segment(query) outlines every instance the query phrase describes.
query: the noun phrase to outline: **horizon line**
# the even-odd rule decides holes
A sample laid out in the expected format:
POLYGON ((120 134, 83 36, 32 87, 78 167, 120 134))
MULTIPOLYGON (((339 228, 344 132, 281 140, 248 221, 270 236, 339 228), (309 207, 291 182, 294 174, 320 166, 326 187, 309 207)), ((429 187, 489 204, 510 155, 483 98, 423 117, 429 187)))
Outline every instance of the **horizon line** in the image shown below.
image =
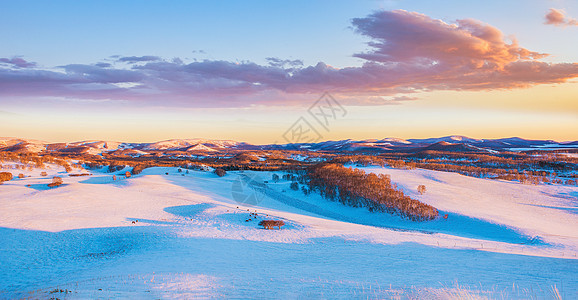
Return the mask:
POLYGON ((376 138, 354 139, 350 138, 342 139, 335 139, 323 140, 308 142, 294 142, 280 143, 276 142, 270 143, 252 143, 244 141, 232 139, 206 138, 202 137, 180 138, 171 138, 153 141, 123 142, 125 141, 102 139, 86 139, 75 141, 46 141, 35 138, 15 137, 0 137, 0 140, 18 140, 33 141, 51 144, 65 143, 98 142, 114 142, 130 144, 150 144, 168 141, 179 140, 196 140, 219 141, 230 141, 239 143, 243 143, 256 146, 275 145, 304 144, 314 144, 327 142, 352 141, 360 141, 377 140, 377 141, 389 139, 397 139, 406 141, 415 140, 440 139, 444 138, 459 137, 482 141, 512 139, 520 139, 528 141, 552 141, 558 143, 565 143, 578 142, 578 140, 568 140, 560 141, 552 139, 530 139, 517 136, 511 136, 495 138, 480 138, 463 135, 446 135, 444 136, 438 136, 422 138, 404 138, 394 137, 376 138))

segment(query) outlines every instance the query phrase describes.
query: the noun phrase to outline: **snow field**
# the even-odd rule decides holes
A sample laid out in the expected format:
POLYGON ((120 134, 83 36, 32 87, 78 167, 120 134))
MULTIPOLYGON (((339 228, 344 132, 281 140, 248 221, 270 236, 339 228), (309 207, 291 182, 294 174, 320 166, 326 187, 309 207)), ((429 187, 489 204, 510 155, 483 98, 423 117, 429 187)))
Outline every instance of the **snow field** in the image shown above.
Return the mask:
POLYGON ((287 181, 271 182, 272 172, 230 172, 222 179, 211 173, 196 171, 183 175, 174 168, 150 168, 131 178, 112 181, 112 173, 91 172, 93 176, 69 177, 54 166, 47 177, 39 176, 40 170, 29 171, 32 177, 5 182, 0 188, 0 263, 4 267, 0 279, 0 298, 32 297, 71 299, 98 298, 349 298, 402 298, 421 297, 443 299, 459 295, 475 298, 505 298, 552 297, 554 285, 564 298, 574 298, 578 292, 577 271, 576 188, 552 185, 533 186, 466 177, 457 174, 424 170, 400 170, 368 167, 366 171, 387 173, 407 193, 449 214, 449 219, 417 223, 389 215, 371 213, 362 208, 351 208, 323 199, 316 193, 306 196, 300 191, 291 191, 287 181), (240 176, 254 173, 267 182, 267 192, 257 191, 250 184, 245 187, 246 193, 261 193, 260 202, 253 206, 238 203, 231 194, 232 183, 240 176), (281 219, 287 224, 281 230, 265 230, 256 225, 261 219, 281 219), (43 188, 56 174, 64 178, 64 185, 53 189, 43 188), (424 195, 418 195, 415 188, 424 183, 428 189, 424 195), (256 212, 258 216, 253 218, 248 212, 256 212))

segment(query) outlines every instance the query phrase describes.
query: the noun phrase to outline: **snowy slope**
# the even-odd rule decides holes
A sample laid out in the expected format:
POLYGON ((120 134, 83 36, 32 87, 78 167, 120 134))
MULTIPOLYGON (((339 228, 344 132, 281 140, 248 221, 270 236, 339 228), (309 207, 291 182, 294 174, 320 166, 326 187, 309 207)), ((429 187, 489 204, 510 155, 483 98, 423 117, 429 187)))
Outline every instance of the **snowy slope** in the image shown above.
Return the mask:
POLYGON ((453 135, 455 136, 449 136, 437 138, 417 139, 408 139, 407 141, 414 143, 423 144, 433 144, 441 142, 458 143, 470 143, 483 142, 483 140, 479 139, 470 138, 465 136, 453 135))
POLYGON ((153 143, 147 145, 142 149, 147 150, 173 150, 199 145, 209 146, 212 145, 219 148, 228 148, 236 146, 241 143, 237 142, 228 140, 217 140, 195 139, 175 139, 153 143))
POLYGON ((271 182, 272 172, 230 172, 222 178, 208 172, 192 171, 180 174, 175 168, 151 168, 129 179, 119 176, 127 170, 118 171, 116 182, 109 173, 96 173, 91 176, 69 177, 59 168, 51 167, 48 177, 39 176, 41 170, 24 171, 29 177, 4 183, 0 191, 0 298, 20 297, 81 299, 92 298, 365 298, 415 298, 442 299, 461 297, 481 297, 542 298, 550 296, 554 284, 565 298, 572 298, 578 291, 575 275, 578 270, 576 230, 576 188, 553 186, 530 186, 465 177, 457 174, 423 170, 396 170, 384 168, 366 168, 367 172, 386 173, 407 192, 449 214, 449 218, 419 224, 390 215, 369 213, 366 209, 345 207, 314 194, 305 197, 301 191, 290 191, 288 181, 271 182), (262 230, 256 224, 263 219, 282 219, 288 224, 281 230, 262 230), (233 195, 234 186, 241 186, 240 195, 256 195, 257 205, 244 205, 238 193, 233 195), (50 190, 45 186, 53 175, 63 176, 65 185, 50 190), (428 192, 420 197, 413 192, 418 184, 425 184, 428 192), (250 216, 248 210, 259 213, 257 217, 250 216))
POLYGON ((204 152, 208 151, 209 152, 213 152, 217 151, 217 150, 210 148, 202 144, 198 144, 193 146, 192 146, 187 149, 186 151, 199 151, 204 152))
POLYGON ((35 140, 29 139, 21 139, 5 137, 0 137, 0 147, 3 151, 18 152, 24 152, 37 153, 45 150, 47 143, 42 141, 35 140))
POLYGON ((464 176, 456 173, 435 171, 419 169, 410 170, 376 167, 366 167, 364 171, 380 174, 389 174, 394 182, 407 194, 421 201, 434 206, 443 212, 483 220, 495 224, 499 224, 531 237, 563 247, 567 247, 571 251, 578 251, 578 187, 561 185, 527 185, 509 181, 500 181, 464 176), (425 185, 428 191, 422 196, 416 191, 419 184, 425 185))
POLYGON ((401 144, 410 144, 413 143, 409 141, 404 139, 396 138, 385 138, 381 140, 381 141, 385 142, 401 144))
POLYGON ((68 143, 69 146, 84 146, 93 148, 105 151, 120 150, 125 149, 129 149, 133 147, 134 146, 129 143, 118 142, 112 141, 102 141, 95 140, 91 141, 84 141, 80 142, 68 143))

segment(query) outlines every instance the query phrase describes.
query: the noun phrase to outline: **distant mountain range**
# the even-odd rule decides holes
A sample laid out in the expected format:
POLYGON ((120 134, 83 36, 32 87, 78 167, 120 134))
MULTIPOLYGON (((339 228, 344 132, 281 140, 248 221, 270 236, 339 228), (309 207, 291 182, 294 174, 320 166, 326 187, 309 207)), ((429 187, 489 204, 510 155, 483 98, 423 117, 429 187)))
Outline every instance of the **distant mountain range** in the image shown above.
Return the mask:
POLYGON ((529 140, 516 137, 497 139, 476 139, 463 136, 445 136, 447 137, 420 139, 408 139, 388 138, 382 139, 326 141, 315 143, 299 143, 256 145, 229 140, 191 139, 175 139, 151 143, 130 143, 107 141, 87 141, 67 143, 51 143, 35 140, 12 138, 0 138, 0 151, 38 153, 42 152, 71 153, 97 155, 107 152, 113 154, 121 154, 135 156, 159 153, 172 153, 196 155, 234 150, 277 150, 310 151, 378 153, 397 152, 414 153, 431 150, 436 151, 483 153, 494 153, 506 151, 561 150, 561 149, 578 150, 578 142, 558 142, 551 140, 529 140))

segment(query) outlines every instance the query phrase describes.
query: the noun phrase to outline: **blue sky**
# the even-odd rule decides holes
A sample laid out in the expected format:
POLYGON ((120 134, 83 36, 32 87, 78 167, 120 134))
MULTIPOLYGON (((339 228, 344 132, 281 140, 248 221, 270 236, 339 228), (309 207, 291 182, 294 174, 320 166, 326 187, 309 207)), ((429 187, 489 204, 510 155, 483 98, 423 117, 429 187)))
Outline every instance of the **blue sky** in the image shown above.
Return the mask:
MULTIPOLYGON (((2 13, 0 20, 0 58, 6 75, 0 79, 6 92, 0 93, 1 135, 29 137, 48 140, 113 139, 140 141, 188 137, 227 138, 263 143, 272 142, 326 90, 349 107, 350 117, 325 134, 326 139, 358 138, 413 137, 453 134, 475 135, 479 137, 522 136, 534 138, 576 139, 577 118, 575 64, 578 60, 578 26, 556 26, 544 24, 544 17, 551 8, 560 9, 568 19, 578 18, 578 2, 565 0, 499 1, 406 1, 1 1, 2 13), (412 34, 418 34, 423 22, 435 22, 439 19, 443 23, 439 29, 448 32, 456 20, 474 19, 502 33, 505 47, 516 40, 521 48, 537 53, 548 53, 548 57, 526 58, 559 67, 501 86, 500 82, 454 83, 438 89, 431 74, 421 82, 404 81, 402 85, 395 84, 395 74, 372 71, 371 76, 392 76, 366 85, 361 76, 339 81, 335 77, 321 78, 329 72, 337 73, 364 71, 363 65, 390 63, 359 55, 392 50, 366 44, 378 41, 384 33, 392 44, 405 46, 412 36, 400 37, 380 26, 360 31, 360 24, 385 22, 393 26, 412 25, 412 34), (190 75, 191 69, 199 76, 215 76, 224 69, 229 70, 212 81, 189 82, 179 76, 190 75), (160 57, 157 61, 121 64, 120 57, 160 57), (268 58, 301 61, 301 65, 270 67, 268 58), (222 92, 240 80, 254 81, 254 87, 235 88, 222 92), (293 82, 267 81, 272 76, 294 76, 293 82), (157 76, 162 68, 179 68, 177 72, 157 76), (14 58, 23 59, 33 67, 18 67, 14 58), (52 72, 42 79, 32 76, 43 71, 52 72), (415 115, 421 116, 420 122, 407 122, 415 115), (31 125, 30 118, 38 120, 43 126, 31 125), (431 112, 444 115, 443 120, 432 116, 431 112), (472 89, 474 84, 485 85, 489 87, 472 89), (407 12, 378 14, 402 9, 407 12), (103 132, 102 120, 110 123, 103 132), (108 67, 95 67, 100 63, 110 63, 108 67), (407 99, 413 101, 398 102, 391 99, 407 99), (85 125, 78 129, 79 117, 85 125), (64 85, 75 79, 74 85, 64 85), (173 128, 168 123, 177 120, 173 128)), ((411 48, 429 47, 420 40, 412 44, 411 48)), ((408 63, 398 52, 395 63, 408 63)), ((450 83, 460 77, 458 73, 446 79, 450 83)), ((442 56, 428 58, 437 65, 442 56)), ((462 34, 470 29, 462 26, 462 34)))
POLYGON ((375 8, 375 3, 360 1, 358 6, 342 1, 313 2, 309 1, 167 1, 6 1, 3 5, 5 13, 0 22, 2 28, 11 28, 0 32, 0 39, 10 42, 2 47, 0 56, 10 56, 16 54, 50 65, 90 62, 104 59, 112 55, 154 55, 195 59, 249 60, 263 63, 266 57, 277 57, 301 59, 311 64, 321 61, 332 60, 337 64, 352 63, 351 54, 363 48, 362 39, 351 32, 349 18, 363 15, 375 8))
POLYGON ((574 41, 569 30, 555 32, 541 23, 546 10, 551 7, 563 7, 569 15, 578 15, 578 1, 523 0, 501 1, 408 1, 202 1, 2 1, 3 13, 0 19, 0 38, 4 43, 0 50, 0 57, 20 55, 47 65, 89 62, 104 59, 111 55, 154 55, 186 58, 264 61, 265 56, 301 59, 308 64, 324 61, 337 66, 345 66, 360 62, 350 55, 364 49, 364 39, 351 30, 350 20, 380 9, 402 9, 419 12, 447 21, 465 18, 474 18, 493 25, 523 41, 528 48, 550 52, 555 49, 557 60, 577 61, 578 53, 571 47, 574 41), (207 53, 193 53, 201 49, 207 53))

